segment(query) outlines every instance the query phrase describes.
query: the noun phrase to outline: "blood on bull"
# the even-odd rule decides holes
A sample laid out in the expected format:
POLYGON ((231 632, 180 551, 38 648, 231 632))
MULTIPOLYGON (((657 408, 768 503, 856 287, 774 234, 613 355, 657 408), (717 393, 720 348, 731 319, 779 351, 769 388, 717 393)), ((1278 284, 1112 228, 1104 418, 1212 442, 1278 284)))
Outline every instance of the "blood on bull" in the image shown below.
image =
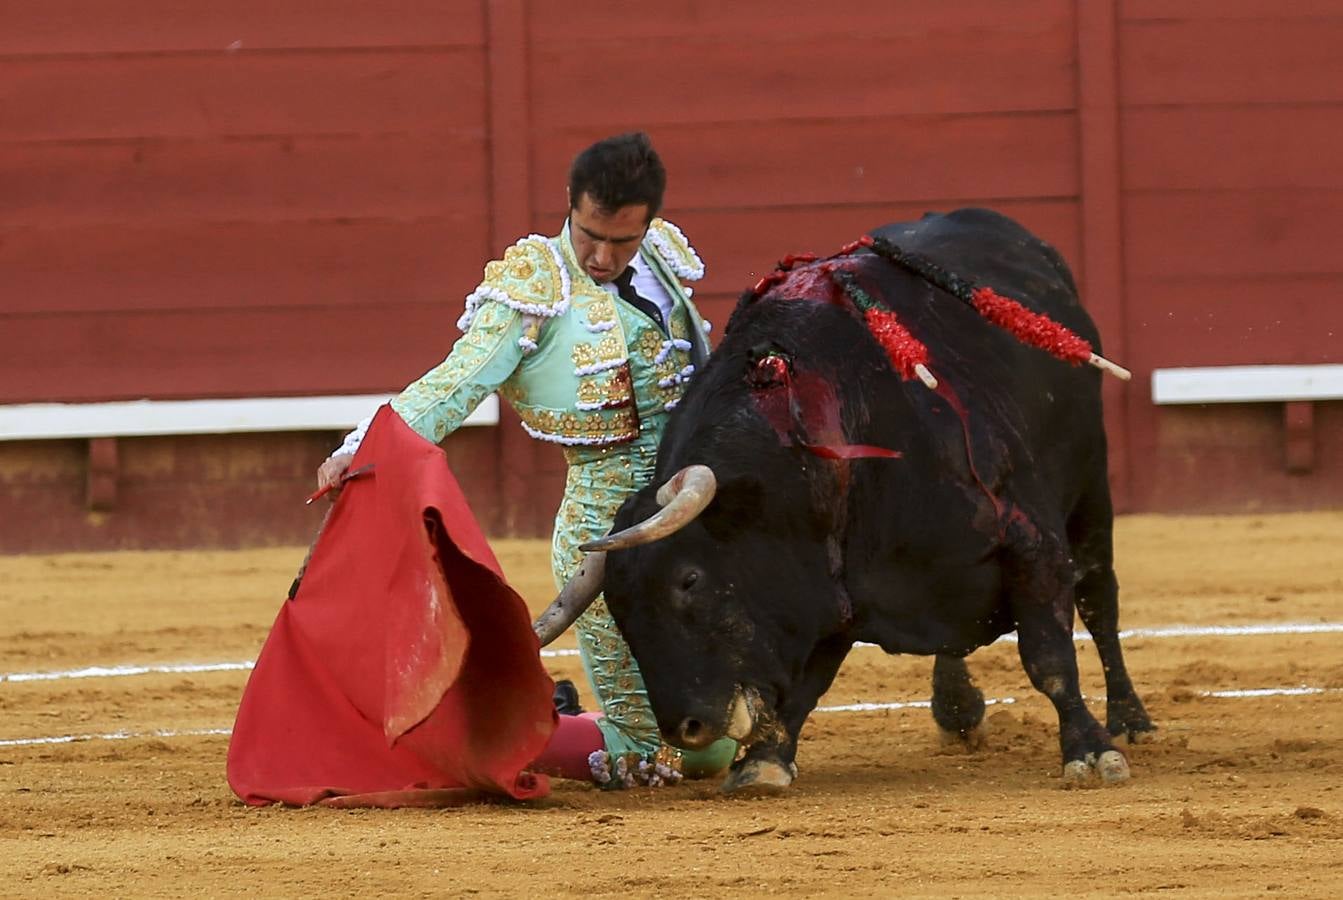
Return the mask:
POLYGON ((785 788, 796 776, 795 755, 802 726, 856 641, 873 642, 891 653, 934 655, 932 716, 941 728, 968 741, 977 734, 985 707, 963 658, 1015 629, 1024 671, 1057 710, 1065 782, 1122 782, 1130 771, 1115 737, 1137 738, 1154 728, 1127 674, 1118 637, 1118 587, 1112 557, 1112 521, 1098 368, 1126 374, 1099 355, 1099 338, 1058 252, 1013 221, 992 211, 970 209, 884 226, 829 259, 790 258, 738 302, 720 345, 668 424, 653 482, 623 505, 610 536, 591 544, 586 566, 536 624, 543 641, 553 639, 601 590, 640 667, 665 739, 684 748, 700 748, 726 735, 744 746, 723 788, 785 788), (1082 700, 1072 636, 1074 609, 1095 638, 1107 681, 1106 726, 1101 726, 1082 700))

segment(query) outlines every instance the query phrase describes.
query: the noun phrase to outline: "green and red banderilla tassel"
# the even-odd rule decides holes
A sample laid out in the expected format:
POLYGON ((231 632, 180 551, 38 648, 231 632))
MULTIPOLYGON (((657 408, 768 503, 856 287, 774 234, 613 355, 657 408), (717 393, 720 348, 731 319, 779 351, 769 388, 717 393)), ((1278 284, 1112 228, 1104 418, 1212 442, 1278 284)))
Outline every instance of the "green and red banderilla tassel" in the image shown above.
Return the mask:
POLYGON ((906 380, 917 378, 931 389, 936 389, 937 381, 928 368, 929 354, 927 347, 910 333, 899 320, 895 312, 884 307, 859 286, 853 273, 836 269, 830 276, 860 311, 870 332, 885 352, 894 370, 906 380))

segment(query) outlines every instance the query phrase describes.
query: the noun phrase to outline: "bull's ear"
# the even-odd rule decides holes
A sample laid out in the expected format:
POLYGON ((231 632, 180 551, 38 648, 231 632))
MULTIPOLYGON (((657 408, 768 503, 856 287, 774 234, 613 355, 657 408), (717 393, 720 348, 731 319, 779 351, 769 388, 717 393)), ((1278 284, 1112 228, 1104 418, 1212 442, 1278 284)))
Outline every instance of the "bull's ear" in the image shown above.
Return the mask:
POLYGON ((764 505, 764 485, 759 479, 740 477, 719 484, 713 501, 699 518, 712 537, 721 541, 748 530, 760 528, 764 505))

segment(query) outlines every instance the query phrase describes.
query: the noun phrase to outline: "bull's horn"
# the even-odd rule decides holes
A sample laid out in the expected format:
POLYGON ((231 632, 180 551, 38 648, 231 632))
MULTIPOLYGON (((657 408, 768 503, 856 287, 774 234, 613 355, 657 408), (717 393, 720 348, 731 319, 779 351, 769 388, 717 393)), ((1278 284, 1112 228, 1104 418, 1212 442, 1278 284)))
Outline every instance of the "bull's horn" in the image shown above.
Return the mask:
POLYGON ((554 641, 587 609, 601 592, 605 568, 605 553, 597 552, 587 555, 577 571, 550 605, 534 622, 533 629, 543 647, 554 641))
POLYGON ((605 551, 627 548, 647 544, 670 535, 686 525, 702 512, 713 499, 717 487, 715 475, 710 467, 698 464, 685 467, 659 488, 656 496, 661 508, 659 512, 644 521, 624 530, 582 545, 581 549, 588 551, 605 551))

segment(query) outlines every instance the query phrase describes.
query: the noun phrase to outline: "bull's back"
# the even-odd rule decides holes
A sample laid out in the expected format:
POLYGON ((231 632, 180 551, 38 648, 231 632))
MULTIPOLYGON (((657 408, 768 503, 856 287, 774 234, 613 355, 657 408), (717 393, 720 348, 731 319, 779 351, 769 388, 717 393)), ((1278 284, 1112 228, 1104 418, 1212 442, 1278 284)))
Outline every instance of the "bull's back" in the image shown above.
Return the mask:
POLYGON ((947 271, 1011 295, 1032 310, 1056 318, 1096 345, 1096 328, 1080 304, 1075 281, 1065 261, 1054 248, 1014 220, 998 212, 982 208, 965 208, 946 213, 927 213, 917 221, 888 224, 872 231, 873 235, 884 237, 906 250, 927 257, 947 271))
MULTIPOLYGON (((1100 404, 1099 373, 1089 367, 1070 365, 1024 343, 980 317, 976 311, 950 295, 932 290, 912 274, 891 272, 897 267, 882 261, 888 288, 884 297, 930 351, 930 366, 964 408, 966 434, 981 463, 979 474, 1010 492, 1026 493, 1037 507, 1044 495, 1064 516, 1082 491, 1104 479, 1105 443, 1100 404)), ((924 256, 946 271, 1011 298, 1065 326, 1100 349, 1098 332, 1082 305, 1069 269, 1055 249, 1013 220, 992 210, 971 208, 944 214, 930 213, 917 221, 891 224, 873 231, 909 252, 924 256)), ((932 416, 930 428, 948 429, 946 416, 932 416)))

